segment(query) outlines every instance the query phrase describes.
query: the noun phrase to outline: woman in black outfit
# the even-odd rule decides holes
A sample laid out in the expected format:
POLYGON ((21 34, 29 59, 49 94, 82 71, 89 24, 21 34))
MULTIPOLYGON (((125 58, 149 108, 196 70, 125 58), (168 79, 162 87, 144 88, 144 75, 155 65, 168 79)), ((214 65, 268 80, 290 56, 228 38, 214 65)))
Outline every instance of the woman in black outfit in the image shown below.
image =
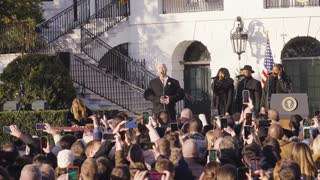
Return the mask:
POLYGON ((230 75, 228 69, 224 68, 220 68, 217 74, 213 79, 211 86, 213 93, 211 103, 211 110, 212 114, 215 110, 218 110, 218 115, 223 115, 230 114, 231 116, 231 108, 233 99, 234 87, 233 81, 230 77, 230 75))

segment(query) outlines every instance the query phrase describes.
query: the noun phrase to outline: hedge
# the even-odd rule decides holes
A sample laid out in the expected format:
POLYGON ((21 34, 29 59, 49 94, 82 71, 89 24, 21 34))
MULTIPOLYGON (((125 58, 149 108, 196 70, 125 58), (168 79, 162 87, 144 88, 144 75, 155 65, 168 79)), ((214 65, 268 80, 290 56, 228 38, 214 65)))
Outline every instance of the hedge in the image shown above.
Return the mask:
POLYGON ((30 104, 36 100, 47 100, 48 102, 49 109, 55 110, 66 109, 70 107, 72 100, 77 96, 67 69, 61 61, 56 56, 52 56, 33 54, 29 54, 20 56, 8 64, 8 65, 0 76, 0 80, 3 84, 0 84, 0 102, 11 100, 19 100, 18 93, 22 83, 24 86, 25 92, 23 98, 24 104, 30 104))
MULTIPOLYGON (((18 126, 20 130, 24 133, 28 133, 32 135, 41 135, 35 129, 36 122, 37 123, 48 123, 53 126, 61 127, 66 125, 66 119, 68 111, 69 110, 44 110, 42 111, 21 111, 17 119, 16 120, 17 112, 18 111, 6 111, 0 112, 0 127, 12 125, 14 124, 18 126)), ((13 137, 9 134, 4 134, 2 130, 1 128, 0 135, 0 144, 1 144, 11 139, 13 137)), ((103 113, 107 111, 113 111, 111 110, 95 110, 94 113, 96 112, 103 113)))
MULTIPOLYGON (((17 119, 16 120, 17 112, 18 111, 6 111, 0 112, 0 127, 7 126, 14 124, 17 125, 22 132, 28 133, 33 135, 37 135, 38 133, 35 129, 36 122, 37 123, 41 123, 43 122, 48 123, 53 126, 62 126, 66 125, 65 122, 66 116, 68 112, 67 110, 49 110, 45 111, 21 111, 17 119)), ((0 137, 0 145, 4 142, 8 141, 11 135, 9 134, 4 134, 1 128, 0 137)))

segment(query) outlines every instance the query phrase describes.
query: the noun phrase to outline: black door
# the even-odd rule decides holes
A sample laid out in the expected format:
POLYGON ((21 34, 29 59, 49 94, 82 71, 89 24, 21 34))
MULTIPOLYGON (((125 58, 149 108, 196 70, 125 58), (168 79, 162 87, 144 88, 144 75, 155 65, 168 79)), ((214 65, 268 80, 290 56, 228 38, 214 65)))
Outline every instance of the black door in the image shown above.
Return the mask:
POLYGON ((185 102, 185 107, 191 109, 194 115, 197 115, 202 113, 206 114, 207 118, 210 117, 210 83, 211 85, 210 79, 210 75, 211 75, 209 67, 209 66, 186 65, 185 65, 184 76, 184 84, 185 92, 192 96, 186 97, 185 102))

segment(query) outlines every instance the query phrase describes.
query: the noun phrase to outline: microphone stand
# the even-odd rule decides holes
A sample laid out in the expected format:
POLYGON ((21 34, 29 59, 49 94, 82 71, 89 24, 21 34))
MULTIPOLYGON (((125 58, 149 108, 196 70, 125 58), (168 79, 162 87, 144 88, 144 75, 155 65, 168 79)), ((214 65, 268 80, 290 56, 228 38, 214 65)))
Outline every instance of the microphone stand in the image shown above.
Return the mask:
POLYGON ((267 94, 266 97, 267 95, 266 101, 267 99, 267 107, 268 105, 267 110, 271 109, 270 108, 270 101, 269 97, 270 91, 270 75, 268 75, 267 84, 268 89, 265 90, 267 90, 267 94))

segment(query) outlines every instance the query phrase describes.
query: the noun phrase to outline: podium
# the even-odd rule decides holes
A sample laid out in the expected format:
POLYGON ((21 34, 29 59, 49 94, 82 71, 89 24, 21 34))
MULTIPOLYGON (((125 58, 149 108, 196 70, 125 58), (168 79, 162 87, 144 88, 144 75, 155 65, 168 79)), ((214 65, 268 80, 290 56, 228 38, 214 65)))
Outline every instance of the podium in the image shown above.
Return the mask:
POLYGON ((277 110, 279 113, 279 118, 282 119, 288 119, 293 115, 298 114, 305 118, 307 118, 309 115, 308 98, 307 94, 301 93, 292 93, 288 94, 272 94, 271 98, 270 107, 273 109, 277 110))

